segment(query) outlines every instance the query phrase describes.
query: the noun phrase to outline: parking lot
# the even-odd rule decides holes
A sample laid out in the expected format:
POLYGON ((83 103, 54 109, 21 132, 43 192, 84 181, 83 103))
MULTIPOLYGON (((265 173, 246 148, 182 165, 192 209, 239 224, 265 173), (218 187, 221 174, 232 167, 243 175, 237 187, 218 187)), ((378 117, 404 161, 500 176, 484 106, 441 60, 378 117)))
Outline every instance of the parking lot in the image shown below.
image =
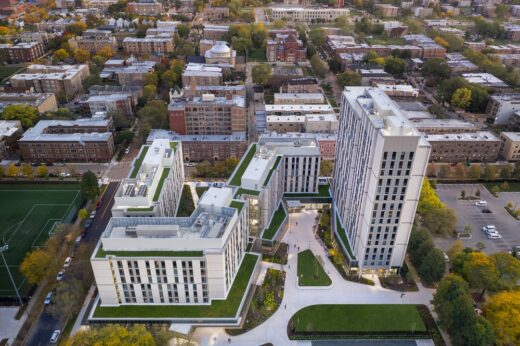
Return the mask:
MULTIPOLYGON (((479 241, 486 245, 483 251, 489 254, 502 251, 510 251, 513 245, 520 245, 520 221, 514 219, 504 208, 507 203, 511 201, 515 204, 517 208, 520 207, 520 192, 501 192, 499 198, 494 197, 483 185, 477 184, 453 184, 445 185, 437 184, 437 192, 441 200, 450 208, 455 209, 458 221, 457 231, 462 232, 467 225, 471 226, 473 231, 471 239, 461 239, 465 246, 474 247, 479 241), (487 209, 491 210, 491 213, 482 213, 483 208, 475 206, 475 200, 460 200, 461 190, 465 190, 467 197, 480 189, 480 199, 487 202, 487 209), (502 238, 493 240, 488 238, 481 228, 487 225, 494 225, 502 238)), ((454 238, 434 238, 436 245, 446 251, 454 242, 454 238)))

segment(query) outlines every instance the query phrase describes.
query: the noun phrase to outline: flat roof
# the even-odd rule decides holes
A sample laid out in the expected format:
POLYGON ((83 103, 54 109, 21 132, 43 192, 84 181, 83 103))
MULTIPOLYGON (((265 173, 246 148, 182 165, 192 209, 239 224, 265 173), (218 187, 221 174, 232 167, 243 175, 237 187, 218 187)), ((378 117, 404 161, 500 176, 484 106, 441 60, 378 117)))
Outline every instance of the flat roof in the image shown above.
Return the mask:
POLYGON ((89 126, 96 127, 107 127, 109 123, 109 120, 99 119, 79 119, 77 120, 40 120, 36 125, 25 132, 19 142, 50 141, 48 142, 63 141, 88 142, 89 141, 106 141, 112 136, 112 132, 73 133, 45 133, 46 129, 51 126, 60 126, 73 128, 76 127, 80 128, 89 126))
POLYGON ((472 129, 476 130, 480 128, 469 122, 457 119, 416 119, 411 122, 419 129, 431 127, 436 128, 463 128, 472 129))
POLYGON ((430 142, 457 141, 475 141, 498 142, 502 142, 499 138, 492 133, 488 131, 481 131, 483 132, 467 133, 447 134, 425 135, 425 139, 430 142))
POLYGON ((474 84, 494 86, 501 87, 507 87, 508 85, 500 79, 489 73, 465 73, 461 76, 469 82, 474 84))
POLYGON ((19 120, 0 120, 0 136, 10 136, 12 135, 22 128, 21 123, 19 120))
POLYGON ((501 136, 505 137, 510 140, 515 142, 519 142, 520 140, 520 132, 501 132, 500 135, 501 136))
POLYGON ((147 143, 151 143, 155 139, 162 139, 160 138, 168 139, 173 141, 190 142, 204 142, 223 141, 227 142, 232 141, 247 141, 246 132, 234 132, 229 135, 180 135, 172 131, 159 129, 152 129, 147 139, 147 143))
POLYGON ((333 112, 333 108, 328 104, 269 104, 265 106, 265 112, 290 112, 294 111, 303 112, 333 112))

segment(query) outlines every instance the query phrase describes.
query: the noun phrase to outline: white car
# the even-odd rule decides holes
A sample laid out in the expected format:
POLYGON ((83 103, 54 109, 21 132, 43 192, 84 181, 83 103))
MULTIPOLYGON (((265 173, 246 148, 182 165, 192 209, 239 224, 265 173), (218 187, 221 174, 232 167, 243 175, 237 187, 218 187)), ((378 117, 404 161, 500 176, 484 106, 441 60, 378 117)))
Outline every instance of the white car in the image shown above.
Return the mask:
POLYGON ((448 253, 443 252, 443 255, 446 263, 448 263, 450 260, 448 255, 446 254, 448 253))
POLYGON ((70 266, 72 259, 71 257, 67 257, 65 260, 63 267, 64 268, 66 268, 70 266))
POLYGON ((90 215, 90 219, 94 219, 96 215, 96 211, 95 210, 91 212, 90 215))
POLYGON ((70 177, 71 175, 72 174, 65 172, 63 172, 58 175, 61 177, 70 177))
POLYGON ((492 233, 488 233, 488 235, 487 235, 489 239, 500 239, 502 238, 500 234, 498 232, 494 232, 492 233))
POLYGON ((50 292, 46 295, 44 302, 44 305, 48 305, 51 304, 52 300, 53 294, 54 293, 50 292))
POLYGON ((56 344, 59 338, 61 333, 60 330, 55 330, 52 334, 50 339, 50 343, 56 344))
POLYGON ((60 271, 57 275, 56 279, 57 281, 61 281, 62 280, 64 275, 64 271, 60 271))
POLYGON ((482 231, 486 233, 495 231, 496 233, 496 229, 494 225, 487 225, 482 228, 482 231))
POLYGON ((487 202, 482 200, 475 202, 475 206, 480 207, 485 207, 487 206, 487 202))

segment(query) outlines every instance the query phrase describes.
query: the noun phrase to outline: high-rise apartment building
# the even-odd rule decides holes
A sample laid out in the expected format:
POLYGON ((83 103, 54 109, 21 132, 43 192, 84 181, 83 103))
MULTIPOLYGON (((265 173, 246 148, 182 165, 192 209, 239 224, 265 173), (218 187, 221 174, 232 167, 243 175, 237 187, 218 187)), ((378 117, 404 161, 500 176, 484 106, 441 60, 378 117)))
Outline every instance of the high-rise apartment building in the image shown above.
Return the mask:
POLYGON ((348 87, 343 90, 339 129, 336 146, 333 182, 333 216, 334 232, 351 268, 357 268, 361 271, 380 270, 392 270, 402 266, 404 259, 430 151, 430 145, 406 118, 397 104, 392 101, 382 90, 369 87, 348 87))

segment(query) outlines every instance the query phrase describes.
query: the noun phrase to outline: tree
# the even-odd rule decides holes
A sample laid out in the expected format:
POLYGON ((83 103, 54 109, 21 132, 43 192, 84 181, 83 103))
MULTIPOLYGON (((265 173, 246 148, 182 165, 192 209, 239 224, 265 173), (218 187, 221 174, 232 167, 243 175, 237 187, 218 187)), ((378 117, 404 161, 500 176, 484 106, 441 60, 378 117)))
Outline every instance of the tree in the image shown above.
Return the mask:
POLYGON ((454 177, 458 180, 462 180, 466 179, 466 169, 464 165, 462 164, 458 164, 455 166, 454 177))
POLYGON ((464 200, 465 198, 466 200, 466 192, 465 190, 461 190, 460 197, 460 198, 464 200))
POLYGON ((8 167, 6 173, 7 176, 10 177, 16 177, 18 174, 19 170, 17 166, 13 163, 11 163, 8 167))
POLYGON ((100 189, 96 175, 90 170, 83 174, 80 185, 80 189, 83 194, 87 199, 91 200, 95 200, 100 194, 100 189))
POLYGON ((498 194, 500 193, 500 189, 499 186, 495 185, 490 189, 490 191, 494 196, 498 198, 498 194))
POLYGON ((428 178, 424 178, 422 186, 418 205, 417 210, 418 213, 424 216, 428 211, 433 210, 439 208, 445 208, 445 205, 441 201, 437 194, 431 185, 428 178))
POLYGON ((483 253, 479 252, 472 252, 468 261, 465 262, 463 268, 463 275, 471 287, 482 289, 481 295, 482 297, 487 289, 494 290, 497 286, 497 274, 493 264, 489 257, 483 253))
POLYGON ((28 177, 32 177, 33 173, 33 171, 32 167, 30 163, 26 163, 21 166, 20 171, 24 176, 28 177))
POLYGON ((455 229, 457 222, 456 214, 453 209, 447 208, 437 208, 423 215, 425 227, 426 227, 432 232, 439 235, 450 235, 455 229))
POLYGON ((333 162, 330 160, 322 160, 320 164, 320 175, 323 176, 329 177, 332 175, 333 169, 333 162))
POLYGON ((447 276, 440 282, 434 295, 433 304, 441 323, 449 329, 452 326, 456 325, 458 321, 456 320, 454 315, 459 307, 459 306, 463 308, 469 306, 472 308, 472 301, 469 292, 468 285, 461 276, 451 274, 447 276), (454 304, 456 302, 461 304, 458 306, 454 304))
POLYGON ((84 63, 90 60, 90 52, 84 49, 79 48, 75 50, 74 55, 74 59, 79 63, 84 63))
POLYGON ((74 279, 59 282, 56 288, 55 296, 56 300, 60 302, 59 304, 54 304, 50 305, 49 310, 51 313, 57 317, 65 317, 66 319, 78 313, 82 305, 82 301, 84 290, 82 283, 78 280, 74 279))
POLYGON ((441 165, 439 170, 437 176, 439 179, 444 179, 448 178, 449 174, 449 167, 445 165, 441 165))
POLYGON ((403 73, 405 72, 406 64, 404 60, 397 57, 389 56, 385 59, 385 69, 384 67, 385 72, 390 73, 390 74, 399 76, 404 74, 403 73))
POLYGON ((512 176, 516 179, 520 179, 520 161, 516 161, 514 167, 512 174, 512 176))
POLYGON ((479 164, 474 164, 472 165, 471 165, 468 171, 468 177, 473 180, 477 180, 481 178, 482 172, 479 164))
POLYGON ((315 74, 319 77, 323 78, 328 71, 328 67, 326 63, 316 54, 310 60, 312 68, 315 74))
POLYGON ((143 88, 143 97, 146 101, 150 101, 156 98, 157 94, 157 88, 155 85, 151 85, 151 84, 149 85, 145 85, 143 88))
POLYGON ((460 254, 463 250, 463 245, 462 241, 458 240, 453 243, 453 244, 447 252, 447 254, 452 262, 456 255, 460 254))
POLYGON ((472 93, 471 95, 471 90, 467 88, 458 88, 453 94, 451 99, 451 103, 453 106, 465 109, 470 105, 471 101, 472 93))
POLYGON ((159 82, 159 78, 156 73, 152 72, 146 74, 143 79, 143 84, 146 85, 152 85, 157 86, 158 82, 159 82))
POLYGON ((338 75, 336 81, 337 85, 343 88, 347 86, 360 86, 361 84, 361 75, 358 73, 354 71, 346 71, 338 75))
POLYGON ((62 48, 55 51, 53 55, 53 59, 57 61, 62 61, 68 58, 69 58, 69 54, 66 50, 62 48))
POLYGON ((253 83, 258 84, 266 85, 271 76, 271 69, 269 65, 265 64, 257 64, 259 65, 255 65, 252 69, 252 77, 253 83))
POLYGON ((412 261, 414 265, 418 267, 422 262, 425 257, 430 251, 434 249, 434 244, 432 239, 430 235, 424 228, 419 228, 421 229, 412 231, 408 247, 408 252, 412 261))
POLYGON ((504 165, 500 171, 500 178, 503 179, 510 179, 513 171, 513 167, 512 165, 508 163, 509 164, 504 165))
POLYGON ((36 168, 36 173, 35 171, 36 176, 41 177, 45 177, 47 176, 49 172, 48 171, 48 167, 45 165, 41 165, 36 168))
POLYGON ((152 336, 148 330, 142 325, 135 324, 128 327, 114 324, 98 328, 91 328, 87 330, 82 330, 67 341, 67 346, 96 346, 100 345, 121 346, 129 345, 152 346, 156 346, 152 336))
POLYGON ((273 25, 275 29, 280 29, 284 28, 286 24, 284 20, 279 19, 274 21, 273 25))
POLYGON ((418 269, 418 273, 421 277, 426 283, 431 284, 435 283, 441 280, 445 272, 446 268, 446 264, 444 254, 440 249, 434 248, 425 256, 420 265, 418 269))
POLYGON ((36 108, 28 105, 20 104, 13 104, 7 106, 3 108, 2 119, 7 120, 20 120, 22 125, 26 128, 34 126, 34 124, 37 119, 37 112, 36 108))
POLYGON ((167 70, 162 74, 160 78, 163 85, 167 86, 168 88, 172 88, 177 82, 179 78, 178 79, 179 76, 172 70, 167 70))
POLYGON ((23 261, 20 266, 20 271, 27 279, 30 284, 38 284, 42 279, 46 277, 54 255, 47 251, 43 248, 37 248, 26 255, 23 261))
POLYGON ((89 217, 89 213, 87 209, 83 208, 78 211, 78 216, 80 220, 84 220, 88 218, 89 217))
POLYGON ((137 112, 137 115, 140 120, 140 122, 145 123, 151 128, 158 129, 164 128, 167 124, 168 117, 168 113, 167 106, 164 101, 160 100, 153 100, 148 102, 145 106, 137 112))
POLYGON ((496 179, 497 171, 497 170, 496 166, 492 165, 486 165, 483 173, 482 178, 487 181, 491 181, 496 179))
POLYGON ((509 290, 514 288, 517 284, 520 279, 520 260, 517 258, 512 256, 508 253, 502 252, 498 252, 500 253, 495 253, 489 256, 492 264, 494 267, 498 278, 497 283, 499 289, 504 290, 509 290))
POLYGON ((433 58, 425 61, 421 69, 422 76, 428 80, 428 85, 433 85, 437 84, 441 80, 448 79, 451 74, 451 69, 447 63, 444 59, 437 58, 433 58))
POLYGON ((106 60, 112 58, 114 55, 114 53, 111 47, 110 46, 106 46, 104 47, 103 47, 97 51, 97 54, 104 58, 106 60))
POLYGON ((487 302, 483 307, 483 312, 484 316, 492 325, 496 335, 496 341, 498 345, 520 345, 520 290, 515 291, 511 291, 501 292, 488 298, 487 302))
POLYGON ((187 38, 190 32, 190 29, 188 25, 183 24, 179 24, 176 26, 176 30, 180 37, 183 38, 187 38))

